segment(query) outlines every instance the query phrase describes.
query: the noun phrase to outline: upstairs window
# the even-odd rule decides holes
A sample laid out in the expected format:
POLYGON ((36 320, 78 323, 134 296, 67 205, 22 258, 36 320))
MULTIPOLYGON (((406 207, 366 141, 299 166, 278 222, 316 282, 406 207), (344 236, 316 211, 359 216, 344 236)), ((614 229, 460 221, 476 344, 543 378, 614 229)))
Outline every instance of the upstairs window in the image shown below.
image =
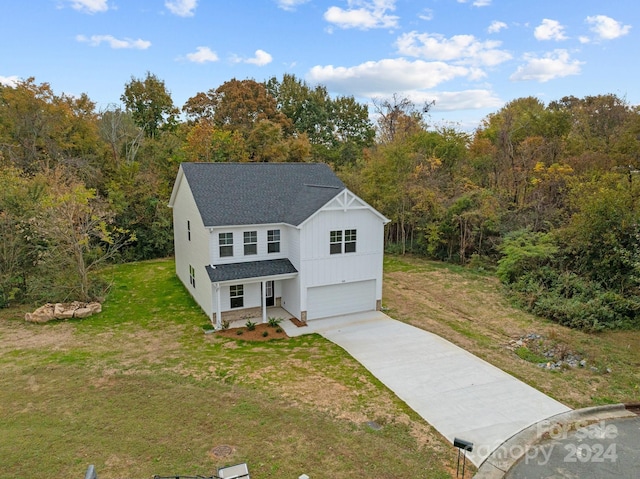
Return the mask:
POLYGON ((244 255, 253 255, 257 254, 257 231, 250 231, 248 232, 244 232, 244 255))
POLYGON ((344 253, 351 253, 356 252, 356 230, 354 229, 344 230, 344 253))
POLYGON ((243 307, 244 301, 244 294, 243 285, 230 285, 230 304, 231 308, 239 308, 243 307))
POLYGON ((357 233, 355 229, 349 229, 344 231, 340 230, 330 231, 330 254, 352 253, 356 252, 357 237, 357 233))
POLYGON ((330 254, 342 254, 342 231, 337 230, 330 232, 330 254))
POLYGON ((267 230, 267 243, 268 253, 280 253, 280 230, 279 229, 275 230, 267 230))
POLYGON ((191 233, 190 222, 191 221, 187 220, 187 231, 188 241, 191 241, 191 233))
POLYGON ((233 256, 233 233, 219 233, 219 245, 220 257, 229 257, 233 256))

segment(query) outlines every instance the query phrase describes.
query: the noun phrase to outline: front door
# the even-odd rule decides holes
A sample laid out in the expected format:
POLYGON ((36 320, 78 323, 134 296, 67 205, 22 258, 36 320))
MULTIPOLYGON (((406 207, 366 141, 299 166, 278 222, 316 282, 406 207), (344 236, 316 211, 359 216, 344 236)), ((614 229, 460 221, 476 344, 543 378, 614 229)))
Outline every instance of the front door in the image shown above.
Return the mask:
POLYGON ((266 306, 269 307, 274 306, 275 302, 274 297, 274 282, 272 281, 267 281, 265 284, 265 292, 266 306))

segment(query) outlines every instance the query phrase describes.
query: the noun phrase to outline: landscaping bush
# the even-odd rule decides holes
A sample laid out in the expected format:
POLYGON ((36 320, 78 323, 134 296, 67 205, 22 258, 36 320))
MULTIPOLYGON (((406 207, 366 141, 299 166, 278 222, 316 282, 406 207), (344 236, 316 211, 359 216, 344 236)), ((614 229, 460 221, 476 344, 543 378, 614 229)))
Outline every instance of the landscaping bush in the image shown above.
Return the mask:
POLYGON ((268 319, 268 326, 270 327, 277 328, 282 321, 282 318, 278 318, 270 317, 268 319))

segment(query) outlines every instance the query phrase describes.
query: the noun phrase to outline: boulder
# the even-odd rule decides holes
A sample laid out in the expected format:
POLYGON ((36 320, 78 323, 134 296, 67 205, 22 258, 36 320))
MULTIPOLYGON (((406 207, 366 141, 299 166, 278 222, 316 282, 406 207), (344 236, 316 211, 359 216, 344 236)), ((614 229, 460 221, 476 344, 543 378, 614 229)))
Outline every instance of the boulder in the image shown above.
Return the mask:
POLYGON ((55 305, 48 303, 33 311, 33 313, 26 313, 25 318, 26 321, 38 323, 44 323, 49 321, 55 318, 55 305))
POLYGON ((75 301, 71 303, 48 303, 35 310, 34 313, 25 313, 25 320, 29 322, 44 323, 56 319, 85 318, 97 313, 101 313, 101 304, 97 302, 92 302, 88 303, 75 301))

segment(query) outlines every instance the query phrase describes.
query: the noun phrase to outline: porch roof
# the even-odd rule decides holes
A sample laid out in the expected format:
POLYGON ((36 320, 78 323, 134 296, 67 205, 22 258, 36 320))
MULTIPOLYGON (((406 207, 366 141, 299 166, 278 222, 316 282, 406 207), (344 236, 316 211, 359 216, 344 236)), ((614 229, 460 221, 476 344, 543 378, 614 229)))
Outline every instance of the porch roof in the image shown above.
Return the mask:
POLYGON ((272 278, 281 276, 294 277, 298 272, 293 265, 288 259, 272 259, 274 260, 253 261, 236 263, 213 265, 207 265, 206 269, 212 283, 261 278, 272 278))

